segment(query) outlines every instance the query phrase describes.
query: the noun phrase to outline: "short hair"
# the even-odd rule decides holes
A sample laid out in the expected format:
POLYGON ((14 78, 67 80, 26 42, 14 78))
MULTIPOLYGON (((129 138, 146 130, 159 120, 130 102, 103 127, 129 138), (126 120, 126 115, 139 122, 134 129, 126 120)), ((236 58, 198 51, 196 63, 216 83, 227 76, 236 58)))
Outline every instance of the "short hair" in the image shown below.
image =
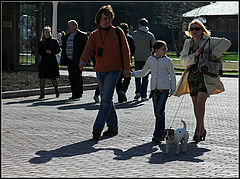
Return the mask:
POLYGON ((203 34, 209 37, 210 37, 211 33, 209 30, 207 30, 203 23, 199 20, 197 19, 195 19, 191 21, 188 26, 188 31, 185 32, 186 35, 191 37, 192 39, 192 35, 190 29, 190 28, 192 24, 198 24, 201 28, 203 30, 203 34))
POLYGON ((148 20, 145 18, 141 18, 138 23, 139 23, 140 26, 147 26, 148 24, 148 20))
POLYGON ((76 20, 70 20, 69 19, 68 24, 72 23, 71 24, 76 26, 77 30, 78 28, 78 24, 76 20))
POLYGON ((120 23, 119 27, 123 30, 126 35, 129 31, 129 28, 127 23, 120 23))
POLYGON ((95 17, 95 22, 99 27, 100 23, 100 22, 102 15, 103 14, 109 17, 113 20, 115 16, 114 12, 111 6, 112 5, 104 5, 106 6, 102 6, 98 11, 95 17))

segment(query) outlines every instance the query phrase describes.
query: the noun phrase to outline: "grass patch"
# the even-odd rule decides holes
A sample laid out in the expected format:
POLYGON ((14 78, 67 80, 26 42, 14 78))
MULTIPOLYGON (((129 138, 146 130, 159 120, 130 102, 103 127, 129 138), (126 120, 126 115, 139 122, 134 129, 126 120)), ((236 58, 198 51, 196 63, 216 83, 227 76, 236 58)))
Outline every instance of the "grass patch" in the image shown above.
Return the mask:
MULTIPOLYGON (((228 61, 239 61, 239 59, 238 52, 224 52, 222 56, 221 55, 221 60, 228 61)), ((168 51, 167 54, 168 57, 169 55, 169 58, 179 58, 177 59, 181 58, 176 56, 176 52, 174 51, 168 51)), ((180 55, 182 55, 182 52, 180 52, 180 55)))

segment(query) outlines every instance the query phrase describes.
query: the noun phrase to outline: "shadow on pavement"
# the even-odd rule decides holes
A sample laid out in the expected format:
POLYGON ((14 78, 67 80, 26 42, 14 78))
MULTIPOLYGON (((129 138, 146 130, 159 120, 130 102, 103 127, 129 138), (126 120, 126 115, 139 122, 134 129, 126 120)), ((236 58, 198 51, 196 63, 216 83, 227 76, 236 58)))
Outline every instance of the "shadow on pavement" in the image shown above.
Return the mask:
POLYGON ((152 147, 157 145, 151 142, 149 142, 138 146, 133 147, 125 151, 123 151, 120 149, 115 149, 114 152, 114 154, 117 156, 113 159, 118 160, 127 160, 133 158, 131 157, 139 156, 143 156, 147 154, 150 154, 158 150, 159 149, 155 148, 152 147))
POLYGON ((37 101, 41 101, 38 99, 27 99, 29 100, 24 100, 16 102, 8 102, 3 105, 19 104, 24 104, 29 103, 33 103, 37 101))
MULTIPOLYGON (((47 151, 42 149, 34 154, 39 155, 39 157, 34 157, 28 161, 32 164, 39 164, 46 163, 52 160, 52 158, 70 157, 79 155, 88 154, 102 150, 109 150, 113 151, 116 156, 112 159, 117 160, 128 160, 133 157, 142 156, 149 154, 151 154, 149 161, 150 164, 163 164, 168 162, 177 161, 199 162, 203 162, 203 160, 195 158, 202 155, 206 152, 208 152, 211 150, 203 148, 198 148, 196 144, 192 143, 189 143, 187 149, 186 154, 181 152, 178 154, 175 153, 175 147, 170 148, 169 154, 167 155, 164 154, 165 149, 165 145, 161 144, 159 145, 161 152, 153 153, 159 150, 154 143, 150 142, 137 146, 131 148, 125 151, 115 148, 94 148, 94 145, 98 143, 98 141, 91 139, 88 140, 69 145, 58 148, 54 150, 47 151)), ((99 140, 108 139, 106 138, 100 138, 99 140)))
POLYGON ((150 164, 163 164, 168 162, 177 161, 198 162, 203 162, 205 161, 195 157, 198 157, 202 155, 206 152, 212 151, 211 150, 204 148, 200 148, 193 142, 188 144, 186 153, 183 153, 181 149, 181 145, 179 146, 180 148, 179 154, 175 154, 176 150, 175 146, 171 146, 168 154, 166 156, 164 153, 166 149, 166 144, 162 145, 164 144, 159 145, 159 146, 162 151, 162 152, 153 153, 150 158, 149 161, 150 164))
MULTIPOLYGON (((52 158, 57 157, 55 158, 64 157, 70 157, 79 155, 88 154, 102 150, 104 150, 106 149, 96 149, 95 150, 94 145, 98 143, 98 141, 91 139, 84 141, 69 145, 61 147, 54 150, 47 151, 45 150, 41 150, 35 153, 35 154, 40 156, 41 157, 36 157, 29 160, 30 163, 33 164, 40 164, 49 162, 52 158)), ((108 149, 105 150, 109 150, 110 149, 108 149)))
POLYGON ((129 108, 138 107, 144 105, 141 101, 136 101, 132 100, 134 101, 129 101, 122 103, 115 103, 115 108, 118 109, 129 108))
POLYGON ((54 106, 61 105, 70 104, 74 103, 72 102, 67 99, 65 100, 58 100, 52 101, 42 100, 39 102, 33 103, 33 104, 28 106, 28 107, 43 106, 54 106))
MULTIPOLYGON (((97 103, 92 102, 92 103, 79 104, 69 105, 69 104, 65 106, 62 106, 57 109, 61 110, 66 110, 79 109, 84 108, 86 110, 98 110, 100 105, 101 104, 97 103)), ((116 103, 114 104, 116 109, 131 108, 138 107, 144 104, 139 104, 142 102, 135 102, 129 101, 131 102, 120 103, 116 103)))
MULTIPOLYGON (((186 153, 181 152, 178 154, 175 153, 175 147, 171 147, 168 154, 166 155, 164 154, 165 150, 166 144, 160 144, 158 145, 160 148, 161 152, 154 153, 159 149, 155 148, 152 147, 157 145, 153 143, 152 142, 148 142, 148 143, 133 147, 125 151, 123 151, 120 149, 114 149, 114 154, 116 155, 115 160, 128 160, 132 158, 132 157, 143 156, 149 154, 151 154, 149 161, 150 164, 163 164, 167 162, 178 161, 198 162, 202 162, 204 161, 195 157, 197 157, 202 155, 206 152, 208 152, 211 150, 203 148, 198 148, 196 144, 192 143, 189 143, 187 149, 186 153)), ((180 144, 180 148, 181 150, 181 146, 180 144)))

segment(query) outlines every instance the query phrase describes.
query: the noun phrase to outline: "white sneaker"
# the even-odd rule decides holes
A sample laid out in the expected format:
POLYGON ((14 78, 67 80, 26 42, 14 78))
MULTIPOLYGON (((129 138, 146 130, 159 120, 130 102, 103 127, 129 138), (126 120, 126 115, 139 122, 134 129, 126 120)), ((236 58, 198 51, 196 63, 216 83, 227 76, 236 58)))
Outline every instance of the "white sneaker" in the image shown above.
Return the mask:
POLYGON ((141 98, 141 101, 148 101, 150 99, 146 98, 141 98))

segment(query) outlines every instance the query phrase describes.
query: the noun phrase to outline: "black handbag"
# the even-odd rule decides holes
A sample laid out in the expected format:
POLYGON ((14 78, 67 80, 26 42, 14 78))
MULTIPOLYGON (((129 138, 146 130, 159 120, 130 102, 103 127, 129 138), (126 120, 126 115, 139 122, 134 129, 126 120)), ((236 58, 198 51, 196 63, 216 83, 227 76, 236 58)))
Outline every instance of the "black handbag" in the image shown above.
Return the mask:
POLYGON ((210 39, 209 37, 205 43, 202 48, 206 45, 207 42, 209 42, 209 47, 208 51, 207 51, 203 53, 199 56, 198 67, 200 72, 208 75, 213 76, 222 75, 223 73, 222 67, 223 68, 222 64, 221 59, 216 57, 212 54, 211 55, 210 44, 210 39))

